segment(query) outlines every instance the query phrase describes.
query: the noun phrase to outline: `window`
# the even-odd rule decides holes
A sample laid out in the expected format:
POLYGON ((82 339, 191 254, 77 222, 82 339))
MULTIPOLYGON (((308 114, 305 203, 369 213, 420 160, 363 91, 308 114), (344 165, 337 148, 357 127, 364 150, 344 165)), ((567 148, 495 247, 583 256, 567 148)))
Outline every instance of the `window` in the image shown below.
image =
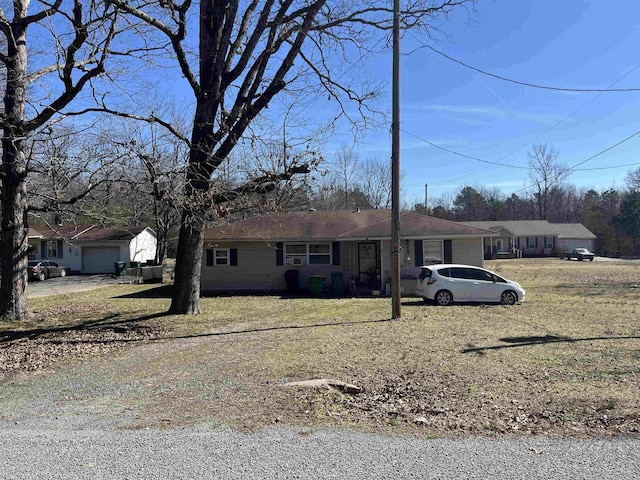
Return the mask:
POLYGON ((493 282, 494 278, 490 273, 483 270, 475 269, 469 269, 469 278, 475 280, 489 282, 493 282))
POLYGON ((451 278, 464 279, 471 279, 468 268, 454 267, 450 268, 451 275, 450 273, 451 278))
POLYGON ((217 266, 224 266, 229 265, 229 250, 227 249, 214 249, 214 265, 217 266))
POLYGON ((536 248, 536 238, 534 237, 527 237, 527 248, 532 249, 536 248))
POLYGON ((545 237, 545 248, 546 248, 550 249, 554 247, 554 237, 550 236, 546 236, 548 237, 545 237))
POLYGON ((450 278, 451 276, 452 278, 451 272, 451 268, 444 268, 438 270, 438 274, 441 276, 450 278))
POLYGON ((308 264, 315 265, 322 264, 327 265, 331 263, 331 245, 327 243, 322 243, 318 244, 285 244, 284 249, 284 253, 286 261, 286 265, 304 265, 308 264))
POLYGON ((287 265, 300 265, 307 264, 307 244, 286 244, 285 247, 285 256, 287 265))
POLYGON ((330 249, 330 244, 309 244, 309 264, 331 264, 330 249))
POLYGON ((209 248, 207 251, 207 266, 226 266, 230 265, 230 250, 223 248, 209 248))
POLYGON ((423 280, 426 278, 431 278, 432 275, 432 271, 430 269, 426 268, 422 269, 419 275, 419 279, 422 280, 423 280))
POLYGON ((50 258, 57 258, 58 256, 58 243, 56 240, 52 240, 47 242, 47 257, 50 258))
POLYGON ((442 263, 442 241, 438 240, 424 240, 423 243, 423 261, 425 265, 431 264, 442 263))

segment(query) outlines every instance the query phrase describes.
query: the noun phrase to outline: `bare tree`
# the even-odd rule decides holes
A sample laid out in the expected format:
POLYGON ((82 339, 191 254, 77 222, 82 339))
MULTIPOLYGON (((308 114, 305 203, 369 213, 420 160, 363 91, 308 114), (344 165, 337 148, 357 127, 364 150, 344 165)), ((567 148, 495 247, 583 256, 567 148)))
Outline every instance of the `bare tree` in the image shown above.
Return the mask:
POLYGON ((27 171, 28 213, 48 222, 55 217, 61 220, 80 215, 94 215, 92 209, 87 207, 100 192, 125 178, 127 174, 121 166, 121 162, 128 158, 110 148, 102 132, 94 125, 84 126, 81 130, 69 122, 65 124, 53 124, 35 132, 27 141, 27 171))
MULTIPOLYGON (((118 186, 123 190, 124 203, 129 210, 129 221, 123 222, 130 225, 152 224, 157 235, 157 247, 154 262, 161 265, 169 249, 169 236, 171 231, 179 228, 180 212, 183 204, 184 170, 188 153, 187 146, 173 135, 153 124, 147 126, 129 121, 122 125, 120 132, 120 139, 112 137, 111 141, 122 154, 131 158, 127 164, 121 163, 121 168, 127 170, 122 172, 124 179, 118 186)), ((174 120, 174 125, 178 124, 180 120, 174 120)))
POLYGON ((360 161, 356 152, 354 152, 354 146, 342 145, 336 153, 331 169, 337 184, 341 187, 344 197, 343 209, 348 209, 356 205, 349 205, 349 194, 355 187, 358 175, 360 161))
POLYGON ((390 208, 391 200, 391 161, 377 160, 373 158, 369 158, 361 163, 358 174, 360 187, 364 194, 368 197, 371 207, 377 209, 386 209, 390 208))
POLYGON ((626 184, 629 190, 635 190, 640 191, 640 168, 636 168, 635 170, 630 170, 627 174, 626 179, 626 184))
POLYGON ((108 4, 75 0, 59 0, 31 2, 27 0, 13 0, 10 13, 0 6, 0 78, 4 79, 3 103, 5 108, 0 115, 2 130, 2 212, 0 313, 4 319, 22 319, 28 316, 26 256, 28 247, 27 196, 27 169, 29 138, 66 108, 83 91, 102 75, 115 38, 119 34, 116 9, 108 4))
MULTIPOLYGON (((378 87, 370 84, 359 71, 360 82, 351 82, 341 77, 357 60, 371 52, 371 40, 376 34, 390 31, 393 19, 391 4, 367 0, 362 2, 314 0, 253 1, 203 0, 196 5, 189 0, 181 2, 162 0, 158 2, 110 0, 110 4, 117 5, 139 20, 156 29, 168 42, 182 74, 192 90, 195 101, 195 110, 186 175, 186 194, 192 206, 183 210, 176 265, 174 294, 170 309, 171 313, 199 313, 200 274, 204 234, 204 218, 203 205, 218 206, 248 192, 263 193, 273 190, 278 182, 309 171, 307 164, 287 164, 286 170, 256 177, 229 192, 217 192, 211 189, 211 177, 274 98, 291 90, 306 91, 313 96, 323 91, 337 106, 338 115, 351 119, 369 117, 368 102, 378 94, 378 87), (198 29, 188 21, 192 9, 197 9, 198 29), (197 31, 198 40, 187 38, 188 31, 197 31), (348 101, 356 105, 356 113, 345 105, 348 101)), ((472 4, 471 0, 418 0, 410 3, 403 13, 404 28, 427 29, 429 22, 458 6, 472 4)))
POLYGON ((568 178, 570 171, 565 164, 558 161, 558 153, 553 146, 539 144, 533 146, 528 155, 529 159, 530 174, 529 177, 533 184, 533 200, 537 207, 538 218, 543 220, 547 219, 552 190, 561 186, 564 181, 568 178))

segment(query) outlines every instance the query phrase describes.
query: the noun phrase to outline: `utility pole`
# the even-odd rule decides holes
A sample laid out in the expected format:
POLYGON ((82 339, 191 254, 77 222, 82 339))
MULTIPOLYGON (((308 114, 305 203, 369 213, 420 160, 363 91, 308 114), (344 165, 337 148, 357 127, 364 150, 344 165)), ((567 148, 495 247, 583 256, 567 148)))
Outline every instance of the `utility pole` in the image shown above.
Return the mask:
POLYGON ((399 319, 401 315, 400 265, 400 251, 399 198, 400 188, 399 184, 400 174, 400 115, 399 80, 400 58, 400 0, 394 0, 393 37, 393 61, 392 84, 392 197, 391 230, 391 261, 392 319, 399 319))

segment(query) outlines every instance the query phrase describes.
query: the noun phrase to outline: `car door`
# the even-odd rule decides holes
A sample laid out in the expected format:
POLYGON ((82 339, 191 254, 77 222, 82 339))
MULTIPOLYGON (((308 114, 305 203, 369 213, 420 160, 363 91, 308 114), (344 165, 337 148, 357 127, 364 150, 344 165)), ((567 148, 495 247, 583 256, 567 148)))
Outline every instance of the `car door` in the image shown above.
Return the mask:
POLYGON ((473 283, 469 275, 469 269, 465 267, 450 267, 450 280, 447 285, 453 295, 454 301, 462 302, 472 301, 472 287, 473 283))
POLYGON ((59 277, 61 268, 60 268, 59 264, 58 264, 54 262, 47 262, 49 263, 48 270, 48 276, 51 277, 59 277))
POLYGON ((477 302, 495 302, 499 300, 499 293, 500 289, 496 282, 492 274, 482 269, 470 268, 469 273, 472 280, 472 301, 477 302))

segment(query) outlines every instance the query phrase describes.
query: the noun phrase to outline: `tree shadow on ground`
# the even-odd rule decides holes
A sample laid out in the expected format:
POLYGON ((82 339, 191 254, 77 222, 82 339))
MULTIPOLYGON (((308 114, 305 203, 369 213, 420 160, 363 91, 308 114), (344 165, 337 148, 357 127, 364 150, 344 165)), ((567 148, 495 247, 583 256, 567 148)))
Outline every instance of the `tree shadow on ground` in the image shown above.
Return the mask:
POLYGON ((301 330, 331 327, 345 327, 368 324, 385 323, 395 321, 392 319, 386 318, 384 319, 368 320, 348 321, 334 322, 318 323, 303 325, 286 325, 270 327, 251 328, 239 330, 232 330, 219 332, 197 333, 185 335, 171 335, 150 339, 151 340, 191 339, 193 338, 218 337, 277 331, 294 330, 301 330))
POLYGON ((173 292, 174 286, 172 285, 162 285, 157 287, 143 290, 141 291, 127 294, 119 295, 113 298, 127 299, 166 298, 171 298, 173 292))
POLYGON ((499 345, 480 347, 473 345, 467 345, 468 348, 461 350, 461 353, 474 353, 482 355, 488 351, 539 345, 555 343, 573 343, 589 341, 606 340, 617 340, 640 339, 640 336, 611 336, 589 337, 582 337, 576 338, 566 336, 546 335, 542 336, 505 337, 498 339, 507 345, 499 345))
POLYGON ((135 327, 139 327, 143 322, 169 315, 165 312, 156 313, 129 319, 124 319, 118 314, 111 314, 102 318, 73 324, 50 327, 28 329, 0 330, 0 349, 5 344, 24 339, 33 340, 49 334, 63 334, 67 332, 82 331, 89 331, 112 330, 119 333, 135 327))

